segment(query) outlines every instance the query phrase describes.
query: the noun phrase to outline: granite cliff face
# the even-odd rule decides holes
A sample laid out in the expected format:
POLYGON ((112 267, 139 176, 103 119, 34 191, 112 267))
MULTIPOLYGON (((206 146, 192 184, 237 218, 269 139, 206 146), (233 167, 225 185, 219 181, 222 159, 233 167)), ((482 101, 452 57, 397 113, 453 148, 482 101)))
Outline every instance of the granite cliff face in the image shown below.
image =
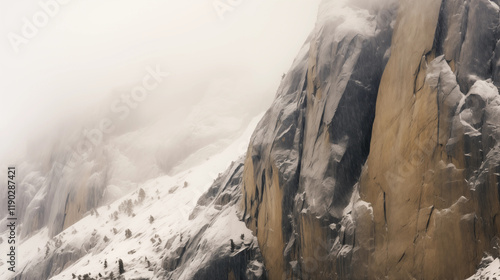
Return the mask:
POLYGON ((391 24, 395 18, 396 5, 392 3, 373 4, 353 1, 345 6, 340 6, 334 1, 324 1, 320 7, 320 13, 317 25, 280 87, 275 101, 254 133, 245 162, 244 177, 244 201, 242 205, 246 223, 257 235, 267 268, 271 279, 325 279, 350 276, 352 249, 354 245, 354 224, 346 210, 363 165, 368 155, 378 89, 385 65, 389 56, 392 31, 391 24))
MULTIPOLYGON (((58 204, 49 216, 40 204, 23 207, 27 214, 51 218, 29 218, 37 222, 22 230, 30 232, 54 221, 65 221, 52 228, 51 236, 63 231, 46 244, 46 253, 39 253, 16 279, 60 278, 94 269, 106 276, 111 270, 101 264, 111 255, 124 259, 137 272, 124 275, 140 279, 467 279, 500 276, 500 94, 500 0, 422 0, 416 1, 322 0, 316 26, 280 85, 274 102, 255 129, 245 156, 235 162, 215 180, 204 194, 192 193, 187 180, 202 189, 206 184, 206 165, 174 177, 157 178, 141 185, 148 195, 136 204, 138 216, 129 213, 125 223, 118 219, 126 202, 136 199, 136 192, 100 210, 101 217, 83 213, 97 206, 87 201, 99 201, 104 194, 97 188, 71 188, 67 199, 65 204, 58 204), (178 205, 196 201, 184 217, 176 212, 178 205), (134 236, 125 237, 120 233, 135 223, 134 236), (89 228, 87 224, 100 225, 97 230, 89 228), (158 220, 147 222, 149 214, 158 220), (166 191, 166 185, 177 185, 166 191)), ((24 180, 36 186, 68 185, 64 178, 92 178, 81 185, 102 185, 107 179, 105 167, 85 165, 84 174, 57 176, 61 171, 46 171, 50 178, 32 175, 24 180)), ((232 157, 237 149, 229 149, 223 153, 232 157)), ((38 202, 32 194, 27 201, 38 202)))
POLYGON ((366 264, 366 270, 358 272, 360 276, 399 278, 410 277, 424 279, 462 279, 473 275, 485 253, 498 258, 499 212, 499 136, 500 114, 497 73, 498 65, 496 50, 499 37, 499 7, 495 2, 478 0, 466 1, 406 1, 401 3, 393 39, 391 56, 380 84, 369 157, 359 185, 361 199, 371 204, 372 213, 360 215, 359 221, 368 221, 370 231, 355 229, 360 248, 355 254, 360 263, 366 264))
POLYGON ((394 2, 348 1, 343 8, 335 6, 335 1, 323 1, 317 26, 282 83, 272 106, 254 133, 246 158, 243 177, 244 184, 242 209, 245 221, 258 238, 265 264, 271 279, 400 279, 407 278, 430 279, 464 279, 474 274, 485 254, 498 258, 500 226, 499 216, 500 136, 499 56, 499 2, 484 0, 457 1, 445 0, 406 1, 394 2))

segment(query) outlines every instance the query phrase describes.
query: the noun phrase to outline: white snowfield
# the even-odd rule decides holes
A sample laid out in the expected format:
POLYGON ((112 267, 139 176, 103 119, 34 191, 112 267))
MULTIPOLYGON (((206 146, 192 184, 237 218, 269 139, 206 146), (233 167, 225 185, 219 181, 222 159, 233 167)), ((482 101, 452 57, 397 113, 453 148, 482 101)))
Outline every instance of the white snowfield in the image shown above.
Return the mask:
MULTIPOLYGON (((49 231, 46 227, 22 241, 18 247, 18 263, 16 267, 16 273, 32 268, 53 256, 57 256, 56 262, 66 258, 66 265, 57 269, 57 274, 50 279, 72 279, 72 274, 83 276, 88 273, 92 278, 97 276, 108 277, 112 272, 115 278, 119 275, 118 259, 123 261, 125 271, 123 275, 124 279, 163 279, 162 262, 166 256, 188 240, 210 221, 214 215, 219 215, 214 224, 210 224, 202 237, 202 247, 195 255, 188 267, 178 279, 191 279, 192 275, 201 267, 211 254, 224 250, 229 253, 231 249, 230 238, 237 244, 248 243, 255 241, 251 232, 237 216, 237 205, 223 208, 214 207, 214 203, 202 208, 193 220, 189 218, 199 198, 213 183, 220 173, 225 171, 233 160, 245 152, 251 135, 262 115, 259 115, 252 120, 244 133, 222 152, 206 159, 206 151, 201 149, 190 156, 190 161, 196 160, 199 164, 173 176, 164 175, 139 185, 136 189, 110 204, 91 211, 88 215, 53 238, 49 238, 49 231)), ((14 276, 8 269, 3 257, 0 266, 0 279, 9 279, 14 276)), ((0 252, 7 252, 8 245, 4 239, 0 245, 0 252)), ((4 231, 1 236, 7 236, 4 231)))
POLYGON ((480 267, 476 273, 476 274, 467 279, 468 280, 483 280, 487 279, 491 280, 500 279, 500 259, 497 258, 495 259, 490 256, 485 256, 487 257, 484 257, 480 266, 480 267))

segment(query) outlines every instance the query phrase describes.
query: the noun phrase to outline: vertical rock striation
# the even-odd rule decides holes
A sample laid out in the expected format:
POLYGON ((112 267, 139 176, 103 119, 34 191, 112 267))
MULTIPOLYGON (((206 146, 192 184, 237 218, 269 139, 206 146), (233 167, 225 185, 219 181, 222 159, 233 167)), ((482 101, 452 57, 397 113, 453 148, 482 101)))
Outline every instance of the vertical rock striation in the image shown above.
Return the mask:
POLYGON ((372 212, 360 216, 359 221, 371 221, 371 231, 356 228, 356 237, 360 242, 355 251, 355 261, 366 266, 355 275, 372 278, 463 279, 473 274, 485 253, 498 255, 497 239, 500 232, 497 215, 499 210, 498 180, 500 161, 498 156, 499 98, 495 76, 497 64, 495 50, 498 39, 499 9, 493 1, 482 0, 460 1, 447 0, 439 1, 401 1, 391 48, 392 52, 380 84, 369 157, 360 181, 360 198, 370 204, 372 212))
POLYGON ((348 219, 344 219, 344 210, 348 204, 368 153, 378 87, 388 57, 392 30, 391 23, 395 13, 395 6, 386 3, 374 6, 367 3, 352 3, 344 7, 333 1, 322 1, 317 25, 281 85, 272 107, 266 114, 253 135, 245 163, 244 176, 244 201, 242 206, 246 223, 256 233, 271 280, 286 277, 325 279, 334 278, 338 270, 348 276, 350 268, 350 249, 354 242, 352 226, 348 219))
POLYGON ((464 279, 474 274, 484 254, 499 257, 500 212, 499 180, 500 172, 500 126, 499 65, 500 9, 497 1, 481 0, 401 0, 395 22, 396 6, 389 2, 351 1, 340 7, 332 1, 322 1, 317 26, 280 86, 276 99, 253 135, 245 163, 243 178, 244 188, 242 209, 245 221, 256 234, 270 279, 406 279, 464 279))

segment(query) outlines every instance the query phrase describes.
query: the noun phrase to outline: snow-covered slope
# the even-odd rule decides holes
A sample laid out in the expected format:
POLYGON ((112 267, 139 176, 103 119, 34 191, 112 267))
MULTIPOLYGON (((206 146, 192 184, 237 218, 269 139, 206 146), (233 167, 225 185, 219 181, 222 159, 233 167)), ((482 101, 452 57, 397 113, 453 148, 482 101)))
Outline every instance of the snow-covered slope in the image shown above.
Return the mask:
MULTIPOLYGON (((240 105, 231 98, 225 98, 209 90, 202 100, 193 101, 190 108, 179 108, 183 113, 170 112, 143 120, 138 112, 123 121, 113 119, 105 102, 96 107, 104 107, 91 117, 87 115, 69 117, 66 121, 52 128, 39 137, 34 137, 26 155, 17 161, 18 173, 17 213, 21 221, 20 236, 25 237, 42 228, 47 226, 51 235, 57 234, 80 219, 90 210, 108 203, 137 188, 138 184, 165 174, 173 175, 199 164, 199 159, 205 159, 221 151, 242 133, 255 113, 244 112, 238 115, 234 112, 240 105), (101 133, 102 137, 88 136, 95 135, 101 122, 106 119, 113 120, 114 131, 101 133)), ((6 217, 6 208, 1 208, 0 213, 0 221, 6 217)), ((5 200, 6 192, 0 192, 0 199, 5 200)), ((6 182, 0 182, 0 186, 4 187, 6 182)))
MULTIPOLYGON (((205 159, 216 150, 209 140, 200 146, 193 144, 195 152, 183 157, 178 155, 175 143, 163 154, 175 157, 167 165, 159 164, 172 175, 154 176, 146 181, 127 185, 122 181, 101 193, 72 193, 64 213, 75 217, 86 214, 81 220, 53 226, 62 217, 41 215, 47 192, 34 189, 30 186, 58 183, 51 191, 66 190, 67 177, 60 184, 43 174, 59 174, 41 171, 25 178, 28 207, 34 217, 36 234, 23 240, 21 255, 24 269, 15 279, 166 279, 418 279, 473 279, 494 278, 500 274, 500 201, 499 197, 500 167, 500 42, 500 0, 427 0, 417 1, 323 0, 317 25, 289 71, 283 78, 274 102, 257 126, 255 119, 243 137, 235 142, 225 137, 226 149, 205 159), (124 190, 124 184, 131 192, 111 204, 97 207, 93 198, 124 190), (244 149, 254 127, 246 155, 232 162, 244 149), (52 238, 54 229, 62 231, 52 238)), ((136 130, 113 139, 121 154, 133 155, 130 161, 120 158, 119 175, 112 178, 128 178, 127 163, 141 162, 140 150, 130 143, 154 131, 136 130)), ((106 159, 84 163, 71 178, 86 178, 90 183, 103 178, 102 165, 106 159)), ((211 130, 201 125, 200 139, 210 139, 211 130)), ((230 127, 237 127, 230 118, 226 123, 230 127)))
POLYGON ((500 277, 500 259, 496 258, 496 259, 490 256, 486 256, 488 257, 484 257, 482 261, 476 274, 467 279, 468 280, 475 280, 492 279, 490 280, 499 279, 500 277))
MULTIPOLYGON (((123 261, 125 272, 123 276, 127 279, 164 279, 163 277, 174 279, 192 279, 194 273, 207 266, 211 254, 222 256, 236 254, 236 250, 258 250, 252 234, 236 215, 237 207, 232 196, 239 192, 239 182, 234 174, 241 171, 241 160, 231 163, 235 159, 244 152, 252 132, 261 116, 252 121, 244 133, 221 152, 207 159, 203 150, 191 155, 201 163, 173 176, 164 175, 147 181, 128 194, 108 205, 94 209, 85 217, 56 236, 50 239, 49 228, 45 227, 29 238, 24 239, 19 247, 19 273, 15 279, 71 279, 73 274, 82 276, 88 274, 95 278, 100 274, 107 277, 113 272, 115 277, 119 276, 118 263, 119 258, 123 261), (163 261, 167 256, 180 254, 180 248, 186 249, 194 242, 202 248, 193 253, 190 263, 184 265, 190 267, 173 276, 168 276, 168 270, 174 270, 180 260, 173 258, 168 263, 163 261), (212 186, 213 197, 205 197, 202 204, 197 204, 197 199, 212 186), (238 249, 231 250, 231 238, 238 249), (232 167, 224 174, 219 174, 231 164, 232 167), (220 195, 217 189, 223 187, 220 195), (213 200, 219 196, 220 201, 213 200)), ((256 259, 252 266, 257 275, 263 273, 261 264, 256 259)), ((8 270, 0 269, 0 278, 6 279, 8 270)), ((7 242, 0 244, 0 250, 6 250, 7 242)))

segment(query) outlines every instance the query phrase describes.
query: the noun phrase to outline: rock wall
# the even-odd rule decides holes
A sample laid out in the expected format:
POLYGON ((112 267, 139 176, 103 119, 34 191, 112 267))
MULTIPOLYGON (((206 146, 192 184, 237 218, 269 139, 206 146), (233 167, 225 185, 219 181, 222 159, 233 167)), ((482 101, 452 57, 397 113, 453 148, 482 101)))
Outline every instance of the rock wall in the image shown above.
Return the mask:
POLYGON ((105 186, 108 182, 109 162, 105 155, 95 156, 95 161, 89 162, 85 161, 73 168, 68 165, 63 166, 60 162, 66 163, 66 156, 55 147, 48 154, 49 159, 33 169, 33 171, 22 174, 20 188, 20 198, 23 202, 19 207, 22 219, 21 237, 25 237, 36 232, 44 227, 49 227, 49 236, 54 236, 81 219, 89 211, 99 206, 103 198, 105 186))
POLYGON ((431 1, 405 1, 401 3, 391 49, 392 53, 380 84, 369 158, 360 182, 360 197, 372 206, 372 232, 356 230, 356 237, 368 245, 360 245, 355 254, 358 262, 367 264, 367 270, 357 272, 371 278, 465 279, 474 273, 485 252, 498 255, 497 242, 499 231, 497 215, 499 210, 498 177, 499 160, 498 155, 499 97, 497 87, 493 84, 496 65, 494 50, 498 39, 499 8, 493 1, 431 1))
POLYGON ((388 55, 392 30, 391 23, 395 15, 395 5, 387 3, 379 6, 357 3, 343 7, 335 1, 325 1, 321 4, 318 23, 280 87, 275 101, 258 126, 252 138, 245 163, 244 174, 244 199, 242 207, 247 225, 252 229, 258 238, 270 279, 329 279, 335 277, 339 270, 349 276, 350 256, 344 246, 351 248, 354 242, 351 222, 344 218, 344 210, 348 204, 368 153, 378 87, 388 55))
POLYGON ((417 1, 401 0, 396 4, 386 1, 348 1, 343 8, 332 1, 322 1, 317 26, 280 86, 276 99, 252 137, 244 167, 244 187, 242 209, 245 221, 257 236, 270 279, 464 279, 474 274, 484 254, 499 256, 499 205, 500 147, 499 47, 500 9, 496 0, 427 0, 417 1))

